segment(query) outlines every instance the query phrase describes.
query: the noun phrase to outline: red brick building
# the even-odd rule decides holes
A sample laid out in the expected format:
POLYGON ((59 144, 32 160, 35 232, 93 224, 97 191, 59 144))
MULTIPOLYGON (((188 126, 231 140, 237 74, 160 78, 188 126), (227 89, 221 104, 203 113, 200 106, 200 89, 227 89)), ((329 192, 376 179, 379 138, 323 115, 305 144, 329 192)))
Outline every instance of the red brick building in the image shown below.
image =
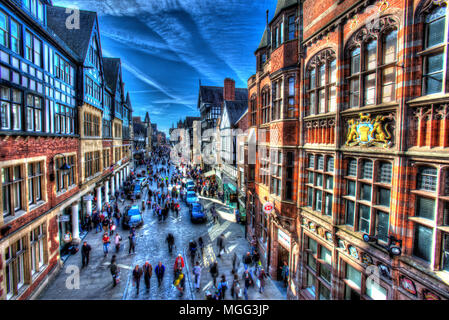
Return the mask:
MULTIPOLYGON (((261 240, 258 247, 266 248, 272 276, 276 276, 281 256, 287 257, 290 269, 288 297, 299 299, 449 299, 449 191, 447 109, 447 78, 446 53, 448 34, 447 1, 414 0, 398 1, 294 1, 288 6, 289 1, 280 1, 274 18, 269 24, 257 52, 257 74, 248 80, 250 113, 254 114, 252 125, 261 141, 260 130, 267 127, 269 133, 258 149, 259 154, 266 144, 271 151, 256 161, 254 226, 248 227, 261 240), (295 121, 274 120, 278 99, 270 95, 278 74, 287 69, 289 64, 298 70, 295 97, 299 112, 295 121), (276 190, 276 178, 269 174, 269 181, 264 181, 260 172, 281 165, 284 182, 289 169, 287 155, 278 160, 272 150, 280 146, 294 154, 293 210, 285 199, 288 181, 282 185, 280 198, 273 196, 276 190), (295 39, 289 47, 286 43, 278 47, 268 39, 280 17, 287 17, 289 9, 300 18, 295 39), (294 220, 279 218, 276 213, 264 218, 260 206, 265 202, 275 200, 275 211, 294 220), (269 127, 265 125, 266 110, 270 110, 269 127), (297 131, 289 132, 286 122, 297 131), (285 131, 274 135, 273 128, 285 131)), ((286 98, 280 101, 286 109, 286 98)))

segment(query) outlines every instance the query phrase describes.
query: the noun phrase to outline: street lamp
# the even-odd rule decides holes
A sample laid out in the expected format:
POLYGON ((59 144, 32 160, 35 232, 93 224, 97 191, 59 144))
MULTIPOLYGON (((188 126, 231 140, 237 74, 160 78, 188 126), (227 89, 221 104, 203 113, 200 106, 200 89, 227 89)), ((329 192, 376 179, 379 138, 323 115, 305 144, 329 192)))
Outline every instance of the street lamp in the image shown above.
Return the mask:
MULTIPOLYGON (((62 165, 59 169, 59 170, 63 171, 63 174, 67 174, 71 167, 66 161, 66 156, 63 154, 59 153, 54 155, 50 163, 52 169, 53 167, 55 157, 59 155, 63 156, 64 160, 63 164, 62 165)), ((50 172, 50 181, 54 181, 55 179, 55 174, 53 169, 51 174, 50 172)))
POLYGON ((369 234, 364 234, 363 236, 363 240, 368 243, 374 243, 388 251, 390 257, 396 256, 400 256, 402 254, 402 250, 401 248, 402 244, 402 240, 398 240, 393 236, 388 236, 388 243, 386 246, 379 243, 378 242, 378 237, 374 236, 370 236, 369 234))

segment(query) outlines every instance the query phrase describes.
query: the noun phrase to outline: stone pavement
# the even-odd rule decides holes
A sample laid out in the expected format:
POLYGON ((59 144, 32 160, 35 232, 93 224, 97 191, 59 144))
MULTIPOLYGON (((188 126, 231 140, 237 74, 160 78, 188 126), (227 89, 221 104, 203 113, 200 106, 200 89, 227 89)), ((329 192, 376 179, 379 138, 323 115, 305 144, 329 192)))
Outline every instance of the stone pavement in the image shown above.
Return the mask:
MULTIPOLYGON (((102 232, 96 234, 94 229, 84 238, 92 247, 89 265, 81 270, 81 252, 69 257, 59 273, 38 298, 46 300, 101 300, 144 300, 153 299, 157 300, 190 299, 204 300, 206 291, 212 291, 212 278, 209 272, 210 264, 214 261, 218 261, 219 275, 225 274, 229 285, 226 295, 226 299, 232 299, 230 292, 233 276, 231 272, 232 268, 232 257, 235 251, 239 260, 238 273, 240 279, 244 270, 241 260, 243 255, 249 250, 249 245, 244 236, 244 227, 236 223, 232 209, 215 199, 199 197, 208 215, 208 222, 201 224, 191 224, 187 206, 181 201, 181 211, 179 217, 175 218, 171 212, 166 222, 159 222, 153 215, 152 210, 144 210, 144 227, 137 229, 136 254, 128 255, 128 230, 123 230, 119 226, 119 232, 122 237, 122 247, 117 256, 117 262, 121 270, 121 282, 113 289, 112 284, 112 278, 108 267, 115 248, 111 245, 109 255, 104 259, 102 240, 102 232), (197 240, 202 235, 205 244, 204 255, 200 260, 202 269, 201 282, 201 290, 198 294, 194 289, 192 270, 190 259, 187 254, 189 240, 193 239, 197 240), (141 281, 141 288, 139 296, 132 284, 132 267, 138 263, 140 267, 145 261, 149 261, 153 267, 150 292, 145 291, 143 277, 141 281), (179 297, 177 290, 173 286, 173 265, 176 255, 179 251, 183 254, 186 264, 186 291, 183 297, 179 297), (71 289, 66 283, 71 275, 70 271, 73 266, 80 268, 80 282, 79 289, 71 289), (216 258, 217 252, 216 239, 223 232, 225 236, 227 252, 220 258, 216 258), (166 268, 163 284, 158 287, 154 269, 160 259, 166 268), (176 249, 171 256, 168 252, 165 238, 168 232, 172 232, 175 236, 176 249), (214 202, 220 216, 219 223, 213 224, 209 209, 214 202)), ((260 295, 256 286, 248 290, 249 299, 253 300, 286 299, 286 295, 283 289, 277 287, 269 277, 266 281, 265 292, 260 295)), ((119 205, 121 211, 130 201, 119 205)), ((243 281, 239 282, 243 290, 243 281)))
MULTIPOLYGON (((241 279, 244 272, 244 267, 242 261, 242 256, 251 249, 248 242, 244 236, 244 227, 240 224, 236 223, 235 216, 232 208, 228 207, 218 200, 211 198, 200 197, 199 197, 207 213, 214 203, 219 215, 219 223, 215 224, 210 222, 211 226, 206 234, 202 235, 205 242, 204 256, 199 259, 202 269, 200 283, 201 288, 199 293, 195 292, 196 299, 204 299, 206 291, 214 292, 213 279, 209 271, 211 264, 216 261, 218 262, 219 276, 217 279, 217 285, 221 279, 221 275, 224 274, 228 283, 228 289, 225 296, 226 300, 233 299, 230 290, 233 281, 232 266, 232 258, 235 252, 237 256, 237 263, 236 267, 240 285, 243 294, 244 283, 241 279), (217 238, 223 233, 225 236, 225 245, 227 252, 218 257, 217 238)), ((270 278, 266 278, 264 292, 259 294, 259 289, 256 285, 248 289, 248 296, 249 300, 286 300, 286 291, 278 288, 270 278)), ((253 281, 257 280, 253 273, 253 281)), ((189 266, 191 271, 190 260, 188 259, 189 266)), ((250 266, 250 271, 254 268, 250 266)))
MULTIPOLYGON (((122 280, 127 278, 130 272, 133 255, 128 255, 128 239, 129 231, 122 229, 120 224, 117 229, 122 238, 122 244, 119 252, 116 253, 113 238, 116 235, 111 236, 111 244, 109 248, 109 254, 104 258, 102 239, 103 231, 96 233, 95 229, 91 230, 84 239, 92 248, 90 255, 89 263, 87 267, 81 269, 82 263, 81 253, 80 249, 75 255, 71 255, 65 262, 59 273, 54 279, 42 292, 37 299, 48 300, 118 300, 122 299, 124 289, 127 282, 122 280), (110 261, 113 254, 117 255, 117 263, 121 272, 121 281, 114 289, 112 286, 112 277, 109 268, 110 261), (74 267, 79 268, 80 272, 79 290, 73 286, 74 282, 70 278, 74 276, 74 267), (66 282, 69 283, 68 287, 66 282)), ((123 204, 119 200, 119 208, 122 213, 123 208, 132 202, 127 201, 123 204)))

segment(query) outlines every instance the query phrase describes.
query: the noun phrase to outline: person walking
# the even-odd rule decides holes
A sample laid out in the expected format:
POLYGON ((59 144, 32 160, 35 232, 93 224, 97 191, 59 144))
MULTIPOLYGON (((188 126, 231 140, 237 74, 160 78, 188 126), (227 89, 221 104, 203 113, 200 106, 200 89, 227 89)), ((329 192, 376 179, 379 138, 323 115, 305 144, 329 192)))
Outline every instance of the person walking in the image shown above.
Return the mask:
POLYGON ((105 257, 107 256, 110 243, 110 239, 107 232, 105 233, 104 234, 102 240, 103 244, 104 256, 105 257))
POLYGON ((91 249, 91 247, 85 240, 81 249, 82 261, 82 268, 83 268, 88 265, 89 261, 89 257, 91 249))
POLYGON ((174 267, 174 273, 175 275, 177 271, 181 269, 182 270, 185 266, 184 260, 180 252, 175 260, 174 267))
POLYGON ((116 233, 115 238, 115 244, 116 252, 119 252, 121 244, 122 237, 118 234, 120 233, 116 233))
POLYGON ((189 245, 189 249, 191 260, 192 267, 194 264, 194 262, 197 250, 197 245, 195 241, 194 240, 190 240, 189 245))
POLYGON ((138 266, 140 265, 136 265, 134 269, 132 274, 133 278, 133 286, 137 286, 136 287, 137 296, 139 293, 140 283, 140 279, 142 275, 142 269, 138 266))
POLYGON ((267 278, 267 276, 263 268, 261 268, 261 269, 258 276, 259 284, 259 292, 262 293, 264 292, 265 282, 265 278, 267 278))
POLYGON ((164 276, 165 270, 165 266, 161 263, 163 262, 159 261, 157 266, 155 267, 155 271, 158 281, 158 286, 160 286, 162 282, 164 276))
POLYGON ((198 293, 200 290, 200 280, 201 272, 202 270, 200 266, 199 262, 198 260, 193 268, 193 271, 195 287, 198 293))
POLYGON ((284 287, 287 287, 288 278, 289 274, 289 269, 287 261, 286 262, 284 259, 283 264, 281 275, 282 278, 284 283, 284 287))
POLYGON ((220 300, 225 300, 225 297, 226 291, 228 287, 228 283, 224 274, 221 276, 221 280, 218 285, 217 289, 219 290, 220 294, 220 300))
POLYGON ((215 262, 211 265, 211 267, 209 271, 213 279, 213 283, 215 287, 216 285, 216 280, 218 276, 219 272, 218 268, 218 264, 219 263, 215 262))
POLYGON ((146 291, 149 292, 150 288, 150 282, 152 275, 152 269, 153 269, 151 264, 147 261, 146 262, 143 267, 144 280, 146 288, 146 291))
POLYGON ((246 271, 243 273, 242 279, 244 280, 244 291, 245 299, 248 300, 248 289, 253 283, 253 281, 251 275, 248 270, 244 270, 246 271))
POLYGON ((203 256, 204 244, 202 237, 199 237, 198 241, 198 245, 201 253, 201 256, 203 256))
POLYGON ((231 296, 236 300, 239 298, 240 294, 240 286, 239 282, 238 275, 236 272, 233 277, 233 280, 231 288, 231 296))
POLYGON ((237 267, 239 263, 238 258, 236 252, 234 252, 232 260, 232 274, 235 274, 236 272, 236 265, 237 267))
POLYGON ((130 234, 128 238, 129 240, 129 253, 130 255, 132 250, 134 254, 135 252, 135 244, 136 240, 135 238, 135 234, 131 233, 130 234))
POLYGON ((183 272, 182 269, 178 269, 175 274, 175 279, 173 284, 179 291, 180 292, 179 297, 182 297, 184 293, 185 287, 185 277, 183 272))
POLYGON ((252 256, 251 258, 250 252, 247 252, 245 256, 244 256, 242 260, 243 260, 243 264, 244 264, 245 271, 247 270, 249 265, 250 265, 252 261, 252 256))
POLYGON ((168 248, 170 255, 172 252, 172 250, 174 245, 175 239, 172 233, 169 233, 167 236, 166 241, 168 244, 168 248))
POLYGON ((120 271, 118 265, 117 267, 116 259, 116 255, 113 255, 111 261, 110 268, 111 276, 112 274, 113 287, 115 287, 119 281, 120 280, 119 275, 120 271))
POLYGON ((222 253, 226 253, 225 242, 225 238, 224 234, 221 234, 217 239, 217 244, 219 252, 217 256, 217 257, 221 257, 222 251, 224 252, 222 253))

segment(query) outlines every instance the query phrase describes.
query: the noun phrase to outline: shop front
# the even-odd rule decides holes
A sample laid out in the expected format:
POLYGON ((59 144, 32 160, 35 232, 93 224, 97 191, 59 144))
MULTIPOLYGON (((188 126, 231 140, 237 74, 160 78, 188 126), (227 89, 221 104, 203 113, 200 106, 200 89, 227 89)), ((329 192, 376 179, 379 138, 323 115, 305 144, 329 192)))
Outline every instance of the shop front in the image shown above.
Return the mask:
POLYGON ((237 186, 227 179, 226 178, 223 182, 224 202, 226 205, 237 209, 238 207, 238 203, 237 186))
POLYGON ((73 237, 72 232, 73 228, 72 227, 71 208, 70 206, 62 210, 61 215, 58 217, 59 233, 60 256, 62 261, 65 261, 70 254, 69 249, 71 245, 73 237))
POLYGON ((283 280, 283 267, 286 263, 290 270, 290 268, 289 264, 290 260, 291 240, 291 237, 285 232, 281 229, 277 227, 277 243, 279 244, 277 248, 277 280, 279 281, 283 280))
POLYGON ((238 200, 238 206, 240 221, 242 224, 246 224, 247 217, 246 216, 246 203, 245 205, 246 200, 245 196, 241 195, 239 195, 238 200))

